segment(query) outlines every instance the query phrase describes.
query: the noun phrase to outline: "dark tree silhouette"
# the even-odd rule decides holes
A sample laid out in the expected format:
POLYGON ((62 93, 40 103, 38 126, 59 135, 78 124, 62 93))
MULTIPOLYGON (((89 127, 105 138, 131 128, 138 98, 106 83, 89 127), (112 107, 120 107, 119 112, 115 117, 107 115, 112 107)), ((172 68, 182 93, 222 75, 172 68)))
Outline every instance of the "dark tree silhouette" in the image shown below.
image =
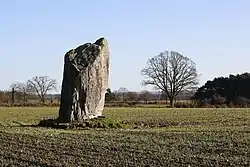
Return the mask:
POLYGON ((211 81, 207 81, 204 85, 197 90, 193 97, 194 100, 198 101, 200 105, 203 105, 207 103, 212 105, 217 104, 228 104, 232 103, 235 105, 237 105, 250 104, 250 73, 242 73, 244 74, 230 75, 228 76, 230 77, 223 77, 215 78, 211 81))
POLYGON ((112 92, 110 88, 108 88, 106 93, 105 96, 105 101, 107 102, 111 102, 115 100, 115 98, 116 98, 114 93, 112 92))

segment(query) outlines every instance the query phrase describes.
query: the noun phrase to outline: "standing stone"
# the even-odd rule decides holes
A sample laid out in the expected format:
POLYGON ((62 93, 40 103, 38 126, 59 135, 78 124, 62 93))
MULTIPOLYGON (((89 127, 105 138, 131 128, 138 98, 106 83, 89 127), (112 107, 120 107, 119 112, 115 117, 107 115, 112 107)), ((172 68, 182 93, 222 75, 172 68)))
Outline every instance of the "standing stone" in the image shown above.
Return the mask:
POLYGON ((61 100, 59 112, 59 122, 69 123, 75 121, 81 121, 81 120, 94 118, 102 115, 105 99, 105 94, 108 87, 109 69, 109 52, 107 40, 103 38, 99 38, 95 43, 87 43, 69 51, 65 54, 64 61, 64 69, 62 85, 61 96, 61 100))

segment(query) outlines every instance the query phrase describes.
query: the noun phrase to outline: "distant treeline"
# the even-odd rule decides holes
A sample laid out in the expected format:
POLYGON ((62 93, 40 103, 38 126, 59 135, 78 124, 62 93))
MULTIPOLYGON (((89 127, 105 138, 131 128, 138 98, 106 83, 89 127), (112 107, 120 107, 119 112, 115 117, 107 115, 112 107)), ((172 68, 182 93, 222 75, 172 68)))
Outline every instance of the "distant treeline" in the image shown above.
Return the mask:
MULTIPOLYGON (((192 92, 183 90, 175 99, 175 107, 180 108, 208 107, 250 107, 250 73, 242 73, 244 74, 230 75, 227 77, 221 77, 215 78, 211 81, 207 81, 204 85, 192 92)), ((106 91, 105 102, 105 106, 112 107, 130 107, 134 106, 143 107, 169 107, 169 102, 167 98, 165 93, 161 91, 155 92, 146 91, 137 92, 133 92, 123 87, 119 89, 112 92, 110 88, 106 91)), ((59 106, 60 102, 60 94, 50 94, 44 95, 44 101, 41 101, 41 98, 35 93, 31 93, 24 91, 19 91, 17 90, 13 93, 10 89, 9 91, 0 91, 0 106, 13 106, 20 107, 24 106, 35 107, 40 107, 45 106, 52 107, 59 106)))
MULTIPOLYGON (((107 105, 117 103, 117 106, 121 105, 136 104, 159 104, 166 103, 166 97, 165 93, 161 92, 152 92, 148 91, 134 92, 130 91, 125 88, 120 88, 119 90, 111 92, 111 91, 110 87, 106 92, 105 101, 107 105)), ((33 93, 22 92, 18 91, 14 91, 14 94, 12 91, 8 90, 9 91, 0 91, 0 105, 3 106, 48 106, 50 105, 55 106, 59 106, 60 102, 60 94, 49 94, 44 96, 44 102, 42 102, 39 96, 33 93)), ((188 100, 194 95, 187 92, 184 92, 180 93, 176 100, 188 100)))
POLYGON ((230 107, 249 107, 250 105, 250 73, 242 73, 244 74, 230 75, 228 76, 230 77, 223 77, 215 78, 211 81, 207 81, 204 85, 197 90, 192 99, 196 101, 197 102, 199 106, 214 105, 226 105, 230 107))

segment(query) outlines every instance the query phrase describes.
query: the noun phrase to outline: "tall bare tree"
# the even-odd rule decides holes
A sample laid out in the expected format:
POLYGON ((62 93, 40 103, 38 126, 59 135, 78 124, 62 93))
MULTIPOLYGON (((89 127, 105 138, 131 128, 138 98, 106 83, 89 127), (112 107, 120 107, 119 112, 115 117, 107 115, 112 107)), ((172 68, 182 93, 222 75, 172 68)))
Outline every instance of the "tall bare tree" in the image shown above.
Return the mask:
POLYGON ((30 89, 34 91, 39 97, 42 103, 46 102, 45 101, 45 96, 49 91, 56 90, 56 86, 57 84, 55 79, 51 79, 47 76, 37 76, 35 77, 34 77, 27 82, 30 89))
POLYGON ((9 87, 12 89, 14 89, 14 90, 23 94, 23 102, 26 103, 27 101, 27 96, 30 91, 29 87, 27 83, 17 82, 13 84, 9 87))
POLYGON ((152 85, 156 87, 154 88, 161 90, 166 93, 166 94, 169 99, 171 107, 174 107, 174 100, 179 93, 183 90, 187 90, 192 88, 196 86, 198 83, 198 76, 195 63, 189 58, 184 56, 177 52, 173 51, 164 51, 158 55, 148 60, 147 65, 143 70, 142 68, 141 74, 147 78, 147 79, 143 81, 143 85, 152 85))

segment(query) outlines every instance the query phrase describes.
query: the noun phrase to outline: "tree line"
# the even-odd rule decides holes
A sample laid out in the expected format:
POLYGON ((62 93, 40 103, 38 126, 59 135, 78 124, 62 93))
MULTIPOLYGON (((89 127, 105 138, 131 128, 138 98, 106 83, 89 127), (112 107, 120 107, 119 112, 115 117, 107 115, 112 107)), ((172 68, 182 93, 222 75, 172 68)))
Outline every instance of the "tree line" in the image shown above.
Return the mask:
POLYGON ((23 103, 27 103, 28 101, 28 99, 38 101, 42 103, 45 103, 46 97, 50 91, 57 90, 56 85, 57 87, 57 83, 55 79, 51 79, 50 77, 46 76, 35 76, 25 82, 18 82, 14 83, 11 85, 9 90, 5 91, 0 91, 0 102, 5 103, 14 103, 16 99, 17 100, 20 101, 23 103))
POLYGON ((241 73, 243 74, 232 75, 232 74, 227 77, 221 77, 215 78, 211 81, 207 81, 204 85, 199 88, 198 89, 192 98, 194 100, 198 103, 199 106, 206 106, 207 104, 212 105, 217 105, 238 106, 249 106, 250 104, 250 73, 241 73))
MULTIPOLYGON (((165 100, 166 104, 168 101, 171 107, 175 107, 177 100, 182 99, 188 100, 188 99, 192 100, 193 104, 200 107, 210 105, 225 105, 229 106, 246 105, 250 105, 250 90, 249 86, 250 82, 250 74, 246 73, 234 75, 229 75, 229 77, 223 77, 215 78, 211 81, 207 81, 203 86, 198 87, 198 79, 199 75, 197 71, 195 62, 189 58, 175 51, 165 51, 153 57, 148 59, 146 66, 141 71, 141 75, 146 78, 141 82, 143 86, 151 85, 155 88, 156 92, 151 92, 146 90, 141 92, 133 92, 123 87, 117 90, 112 92, 110 88, 107 90, 105 99, 107 103, 118 102, 135 102, 139 103, 142 102, 146 103, 148 102, 165 100)), ((11 96, 12 102, 14 97, 21 97, 23 103, 27 103, 28 99, 35 98, 39 100, 39 102, 44 103, 48 98, 48 94, 50 91, 57 90, 57 83, 55 79, 52 79, 47 76, 35 76, 23 83, 17 82, 11 85, 10 87, 12 91, 0 91, 0 102, 8 102, 11 96)), ((60 95, 56 96, 59 103, 60 99, 60 95)), ((51 95, 51 96, 51 102, 55 97, 51 95)))
MULTIPOLYGON (((47 103, 47 104, 51 103, 55 106, 59 105, 60 101, 60 94, 56 94, 42 93, 42 95, 37 95, 39 94, 35 91, 30 91, 33 90, 29 88, 28 84, 26 84, 18 82, 18 83, 13 84, 11 85, 9 90, 5 91, 0 91, 0 104, 7 104, 11 105, 12 103, 19 104, 29 105, 31 103, 47 103), (12 101, 12 96, 14 96, 14 101, 12 101)), ((108 88, 105 96, 105 100, 106 104, 110 104, 114 105, 115 103, 119 103, 118 106, 123 104, 124 105, 129 103, 130 104, 159 104, 165 103, 166 98, 166 94, 164 92, 160 91, 155 91, 155 92, 144 90, 139 92, 131 91, 124 87, 122 87, 117 90, 112 91, 108 88)), ((177 100, 183 100, 190 99, 190 98, 192 94, 187 94, 187 92, 183 92, 178 96, 177 100)))

